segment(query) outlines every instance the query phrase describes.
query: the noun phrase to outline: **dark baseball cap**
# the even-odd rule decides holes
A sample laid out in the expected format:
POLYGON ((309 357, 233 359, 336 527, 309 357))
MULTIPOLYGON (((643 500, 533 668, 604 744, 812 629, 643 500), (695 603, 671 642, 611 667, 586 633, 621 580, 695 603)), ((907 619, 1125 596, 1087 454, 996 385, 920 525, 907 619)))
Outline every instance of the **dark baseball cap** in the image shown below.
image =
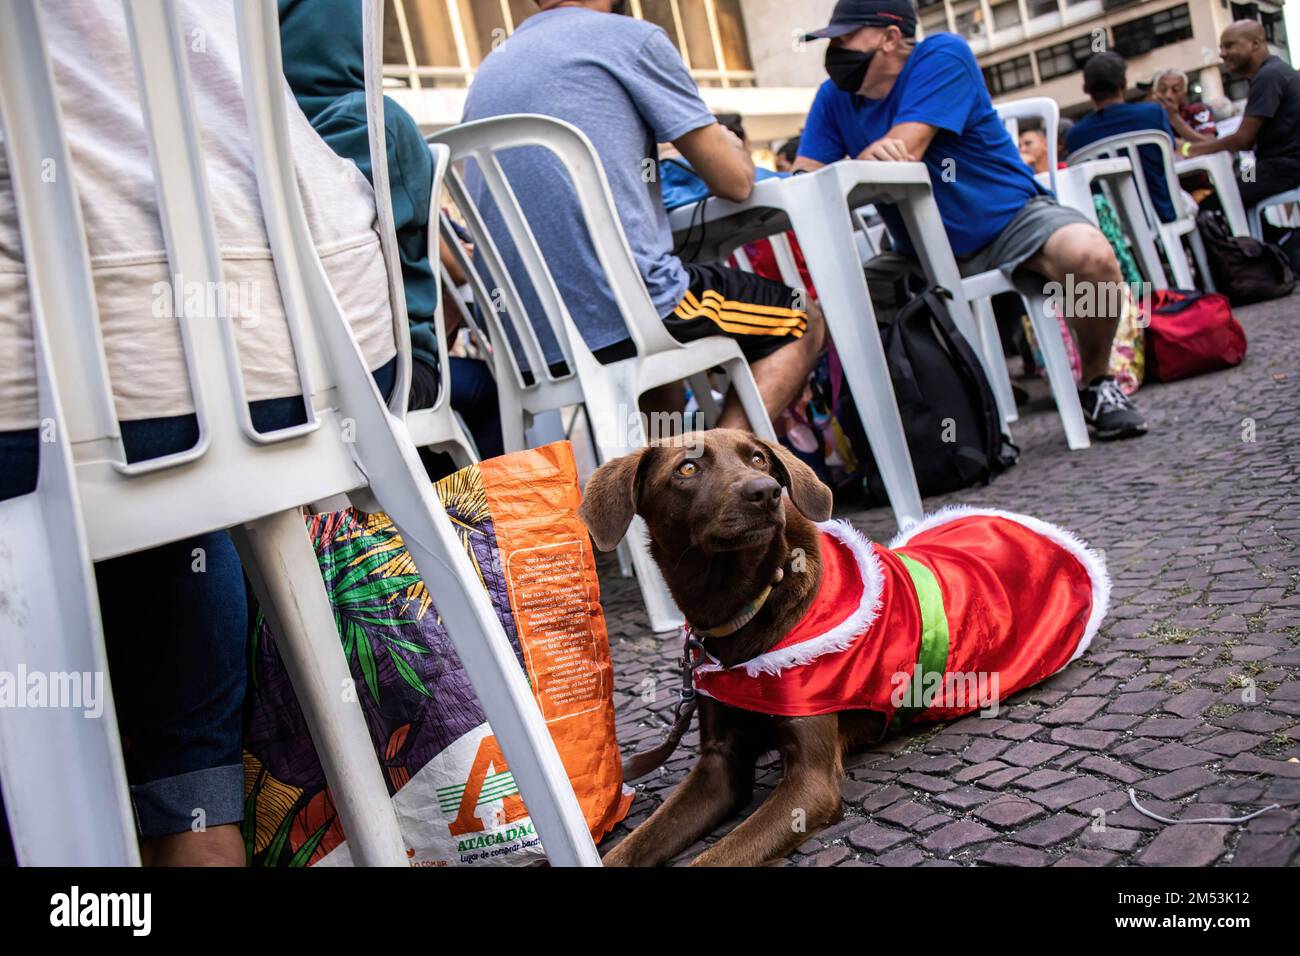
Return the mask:
POLYGON ((865 26, 874 26, 878 27, 897 26, 905 36, 914 36, 917 19, 912 0, 838 0, 834 8, 830 22, 825 28, 804 35, 805 40, 836 38, 847 35, 865 26))

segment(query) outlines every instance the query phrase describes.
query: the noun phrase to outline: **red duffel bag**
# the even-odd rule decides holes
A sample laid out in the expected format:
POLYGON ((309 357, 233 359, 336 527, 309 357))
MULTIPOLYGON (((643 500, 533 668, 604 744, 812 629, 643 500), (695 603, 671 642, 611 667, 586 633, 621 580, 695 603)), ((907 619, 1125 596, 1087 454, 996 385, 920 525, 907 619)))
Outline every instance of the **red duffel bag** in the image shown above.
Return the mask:
POLYGON ((1153 291, 1147 334, 1147 378, 1168 382, 1238 365, 1246 354, 1246 338, 1243 328, 1232 313, 1228 299, 1220 294, 1187 290, 1166 289, 1153 291))

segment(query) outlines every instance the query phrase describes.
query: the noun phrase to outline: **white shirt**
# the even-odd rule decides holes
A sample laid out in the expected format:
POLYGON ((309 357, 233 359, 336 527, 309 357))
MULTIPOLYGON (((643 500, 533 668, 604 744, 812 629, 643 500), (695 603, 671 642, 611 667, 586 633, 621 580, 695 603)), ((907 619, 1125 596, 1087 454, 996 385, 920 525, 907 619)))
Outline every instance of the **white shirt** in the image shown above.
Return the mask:
MULTIPOLYGON (((117 0, 43 0, 41 10, 82 210, 112 390, 121 421, 182 415, 193 411, 178 325, 171 311, 172 288, 122 6, 117 0)), ((232 3, 185 0, 178 6, 204 149, 209 195, 227 286, 241 291, 231 305, 249 401, 302 393, 259 204, 250 137, 246 123, 232 3)), ((351 162, 337 156, 309 125, 285 83, 290 140, 311 233, 336 294, 372 370, 396 354, 371 187, 351 162)), ((6 158, 0 150, 0 431, 36 427, 37 415, 30 309, 13 189, 6 158)))

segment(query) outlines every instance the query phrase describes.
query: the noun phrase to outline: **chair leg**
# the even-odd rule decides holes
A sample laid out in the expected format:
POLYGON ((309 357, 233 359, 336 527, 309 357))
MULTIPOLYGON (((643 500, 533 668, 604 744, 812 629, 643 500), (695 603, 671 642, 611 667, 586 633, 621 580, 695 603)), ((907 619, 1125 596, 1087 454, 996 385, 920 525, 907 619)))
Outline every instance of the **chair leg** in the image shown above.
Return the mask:
MULTIPOLYGON (((684 617, 673 600, 663 576, 650 553, 648 534, 643 520, 637 516, 620 546, 620 563, 629 559, 638 582, 652 630, 656 632, 672 631, 684 624, 684 617)), ((600 389, 608 394, 602 399, 590 393, 586 405, 594 433, 598 436, 623 435, 627 430, 627 423, 618 421, 616 409, 636 406, 635 400, 617 397, 618 393, 612 389, 600 389)), ((608 461, 644 445, 645 436, 638 433, 626 435, 626 445, 618 447, 597 446, 598 457, 603 461, 608 461)), ((599 383, 591 382, 591 393, 600 387, 599 383)))
POLYGON ((301 705, 344 828, 353 860, 364 866, 407 866, 406 847, 357 695, 349 701, 343 692, 353 681, 343 654, 329 600, 302 514, 292 508, 230 531, 246 572, 276 636, 278 648, 301 705))
POLYGON ((1187 235, 1191 246, 1195 262, 1204 284, 1204 291, 1212 293, 1217 291, 1210 268, 1205 246, 1199 231, 1194 230, 1187 235))
POLYGON ((1172 273, 1172 277, 1176 288, 1189 290, 1195 288, 1194 280, 1191 271, 1190 265, 1180 237, 1167 232, 1161 232, 1161 242, 1172 273))
POLYGON ((719 404, 713 397, 711 380, 707 372, 702 372, 696 375, 689 377, 688 381, 698 404, 705 428, 715 428, 721 412, 719 404))
POLYGON ((1022 294, 1042 354, 1051 389, 1066 434, 1068 447, 1072 450, 1082 450, 1091 445, 1077 389, 1059 323, 1054 311, 1045 296, 1022 294))
POLYGON ((1011 381, 1005 358, 1002 353, 1001 342, 995 317, 989 299, 980 299, 971 303, 978 327, 979 341, 1000 415, 1004 423, 1008 424, 1018 420, 1018 413, 1011 381))
POLYGON ((731 388, 735 391, 753 431, 758 436, 771 441, 776 441, 777 437, 750 367, 744 359, 735 359, 725 364, 731 388))
MULTIPOLYGON (((72 679, 79 706, 8 706, 0 717, 0 783, 17 862, 23 866, 139 866, 136 829, 125 772, 92 571, 72 489, 65 484, 59 501, 42 500, 44 491, 0 503, 0 591, 5 609, 0 621, 0 671, 9 674, 24 702, 32 677, 42 675, 53 693, 56 680, 72 679)), ((42 485, 52 484, 45 471, 57 472, 51 456, 41 451, 42 485)), ((49 476, 72 481, 67 474, 49 476)))

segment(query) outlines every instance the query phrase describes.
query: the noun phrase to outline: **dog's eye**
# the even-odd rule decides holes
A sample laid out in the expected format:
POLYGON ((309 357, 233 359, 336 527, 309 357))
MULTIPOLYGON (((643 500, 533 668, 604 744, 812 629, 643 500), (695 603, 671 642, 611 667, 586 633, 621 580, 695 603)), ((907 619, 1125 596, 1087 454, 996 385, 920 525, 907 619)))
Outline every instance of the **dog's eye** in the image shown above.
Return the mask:
POLYGON ((698 467, 696 463, 692 461, 685 461, 676 468, 676 473, 683 477, 693 477, 698 471, 698 467))
POLYGON ((762 453, 756 452, 751 457, 751 463, 757 467, 764 467, 766 464, 766 458, 762 453))

